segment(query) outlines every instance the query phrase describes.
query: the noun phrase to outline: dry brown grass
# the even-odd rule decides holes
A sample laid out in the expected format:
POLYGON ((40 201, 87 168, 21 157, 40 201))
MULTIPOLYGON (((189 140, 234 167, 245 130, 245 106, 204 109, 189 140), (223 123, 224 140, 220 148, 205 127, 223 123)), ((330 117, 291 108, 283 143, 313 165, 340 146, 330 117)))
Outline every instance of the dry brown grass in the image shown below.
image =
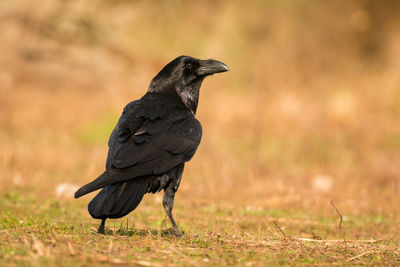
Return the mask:
POLYGON ((17 2, 6 1, 0 5, 1 54, 0 87, 0 264, 43 265, 137 264, 142 265, 231 265, 356 264, 399 265, 400 125, 399 22, 396 12, 398 5, 340 1, 333 3, 282 1, 258 1, 243 3, 238 1, 168 2, 126 1, 44 1, 40 6, 31 1, 22 0, 17 2), (85 207, 89 198, 74 200, 69 196, 56 196, 55 191, 60 183, 82 185, 100 173, 105 162, 107 138, 125 104, 143 94, 151 78, 166 62, 181 54, 223 60, 232 69, 229 73, 206 79, 203 86, 198 113, 204 132, 202 143, 195 157, 187 166, 176 201, 176 218, 186 233, 183 239, 166 238, 152 232, 168 227, 158 197, 148 196, 138 209, 127 217, 108 224, 110 235, 100 236, 91 231, 97 223, 89 217, 85 207), (343 217, 342 228, 338 229, 339 217, 329 201, 334 202, 343 217))

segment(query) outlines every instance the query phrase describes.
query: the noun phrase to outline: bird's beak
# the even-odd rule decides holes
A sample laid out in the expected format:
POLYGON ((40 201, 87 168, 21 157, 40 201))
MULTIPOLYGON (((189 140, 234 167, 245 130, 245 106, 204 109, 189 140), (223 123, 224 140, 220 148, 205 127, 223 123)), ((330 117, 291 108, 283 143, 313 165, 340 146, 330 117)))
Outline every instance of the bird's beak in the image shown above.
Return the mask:
POLYGON ((211 74, 229 71, 229 67, 225 64, 219 61, 211 59, 207 59, 209 60, 200 60, 200 66, 197 71, 198 75, 213 75, 211 74))

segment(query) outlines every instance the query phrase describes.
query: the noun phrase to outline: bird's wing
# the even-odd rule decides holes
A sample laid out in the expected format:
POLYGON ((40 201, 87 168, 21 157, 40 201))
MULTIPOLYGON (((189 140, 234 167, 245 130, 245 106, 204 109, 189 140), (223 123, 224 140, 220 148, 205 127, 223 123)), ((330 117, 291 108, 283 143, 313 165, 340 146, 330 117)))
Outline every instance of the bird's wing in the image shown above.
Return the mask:
POLYGON ((160 175, 172 169, 178 165, 190 160, 193 156, 200 142, 202 131, 200 123, 193 116, 183 115, 185 116, 178 115, 153 121, 149 120, 145 120, 138 123, 138 120, 132 120, 127 113, 124 113, 120 119, 110 138, 109 146, 109 152, 107 160, 107 168, 105 172, 92 182, 84 186, 75 193, 75 197, 79 197, 90 192, 94 191, 107 185, 130 180, 136 177, 151 175, 160 175))

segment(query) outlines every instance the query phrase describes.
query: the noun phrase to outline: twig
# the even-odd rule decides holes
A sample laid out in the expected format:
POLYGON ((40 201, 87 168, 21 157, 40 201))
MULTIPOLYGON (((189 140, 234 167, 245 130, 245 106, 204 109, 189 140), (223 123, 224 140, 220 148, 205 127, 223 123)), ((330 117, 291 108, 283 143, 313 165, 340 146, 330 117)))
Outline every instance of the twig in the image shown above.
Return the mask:
MULTIPOLYGON (((345 241, 340 239, 326 240, 321 240, 306 238, 291 238, 292 240, 305 241, 313 242, 324 243, 330 243, 328 242, 336 243, 343 242, 345 241)), ((346 242, 353 243, 372 243, 379 242, 379 240, 346 240, 346 242)))
POLYGON ((341 213, 339 211, 335 205, 333 201, 330 201, 331 204, 335 209, 337 213, 340 218, 339 227, 339 229, 341 229, 342 221, 343 221, 343 217, 341 213))
POLYGON ((360 254, 353 257, 347 259, 346 261, 351 261, 353 260, 361 257, 368 254, 374 253, 374 251, 367 251, 365 252, 360 254))
POLYGON ((286 238, 287 240, 286 234, 284 232, 274 220, 273 224, 277 227, 276 228, 280 229, 279 230, 282 234, 285 240, 286 238))

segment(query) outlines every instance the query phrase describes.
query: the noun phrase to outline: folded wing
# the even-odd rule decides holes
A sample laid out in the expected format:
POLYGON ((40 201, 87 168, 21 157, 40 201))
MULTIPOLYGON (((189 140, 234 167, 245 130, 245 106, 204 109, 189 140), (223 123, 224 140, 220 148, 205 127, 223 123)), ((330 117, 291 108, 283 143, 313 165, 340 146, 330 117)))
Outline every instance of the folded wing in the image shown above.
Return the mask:
POLYGON ((153 120, 148 120, 145 118, 139 118, 133 119, 125 111, 110 137, 109 146, 109 151, 106 164, 106 171, 95 180, 79 189, 75 194, 75 198, 79 197, 108 185, 126 181, 139 177, 150 175, 160 175, 191 159, 200 143, 202 131, 200 123, 191 114, 185 113, 170 114, 167 118, 161 118, 153 120))

